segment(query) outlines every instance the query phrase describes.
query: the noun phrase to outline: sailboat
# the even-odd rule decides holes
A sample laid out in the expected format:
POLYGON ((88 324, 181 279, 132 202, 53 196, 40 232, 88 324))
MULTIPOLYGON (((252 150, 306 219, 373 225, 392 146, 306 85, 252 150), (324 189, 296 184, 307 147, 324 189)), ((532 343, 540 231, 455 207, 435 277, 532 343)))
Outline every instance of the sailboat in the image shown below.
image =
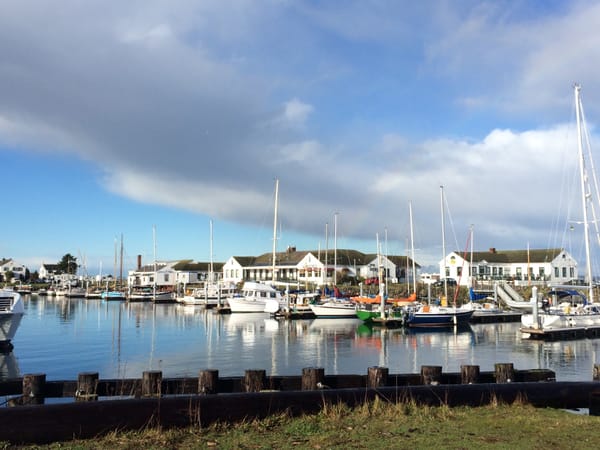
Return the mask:
POLYGON ((234 295, 237 288, 234 283, 225 284, 218 280, 214 271, 213 254, 213 223, 211 219, 209 223, 210 233, 210 258, 208 275, 208 279, 203 283, 201 287, 197 287, 186 293, 184 288, 184 293, 176 298, 177 302, 187 305, 201 305, 207 308, 212 308, 217 306, 221 300, 234 295))
POLYGON ((113 274, 115 279, 114 285, 114 289, 109 289, 109 284, 107 282, 105 291, 101 292, 100 297, 104 300, 125 300, 126 296, 122 290, 122 284, 123 254, 123 236, 121 233, 120 248, 120 266, 119 285, 117 290, 116 273, 117 257, 117 253, 116 238, 115 241, 114 268, 113 274))
POLYGON ((169 303, 174 302, 174 294, 171 289, 157 290, 157 282, 158 272, 156 254, 156 227, 153 225, 153 271, 151 281, 152 281, 152 285, 130 287, 127 296, 127 300, 131 302, 138 302, 151 301, 155 303, 169 303))
MULTIPOLYGON (((589 147, 580 92, 581 88, 579 84, 574 84, 574 91, 578 145, 578 156, 583 222, 583 230, 586 258, 586 271, 585 278, 587 285, 587 298, 584 294, 574 295, 572 288, 568 291, 555 291, 553 306, 546 305, 539 310, 537 301, 533 301, 533 310, 531 314, 523 314, 520 319, 524 330, 532 329, 545 331, 568 328, 575 328, 600 327, 600 305, 594 304, 593 274, 591 260, 590 229, 590 223, 595 223, 598 238, 597 221, 594 216, 598 206, 599 195, 591 152, 589 147), (589 165, 586 164, 586 156, 584 152, 584 137, 588 152, 589 165), (591 219, 587 216, 592 213, 591 219), (594 181, 593 185, 590 180, 594 181)), ((534 299, 538 296, 535 291, 534 299)))
MULTIPOLYGON (((334 216, 334 269, 333 267, 334 281, 333 296, 324 299, 318 303, 309 304, 309 307, 314 315, 318 318, 356 318, 356 304, 348 298, 342 296, 336 285, 337 283, 337 212, 334 216)), ((326 249, 324 277, 328 277, 327 251, 326 249)), ((326 235, 329 233, 326 230, 326 235)))
MULTIPOLYGON (((246 281, 243 286, 241 294, 226 298, 232 313, 274 312, 278 310, 283 300, 281 293, 272 285, 267 284, 253 281, 246 281)), ((279 180, 275 179, 275 200, 274 215, 273 238, 272 265, 272 284, 276 282, 276 249, 277 227, 278 198, 279 180)))
MULTIPOLYGON (((413 203, 409 202, 409 214, 411 242, 412 266, 412 293, 407 297, 397 297, 391 298, 385 294, 385 291, 380 289, 379 295, 372 297, 360 295, 350 298, 358 304, 356 313, 359 318, 366 322, 370 322, 375 318, 382 318, 387 315, 402 316, 400 308, 405 307, 413 307, 417 304, 416 283, 416 267, 414 253, 414 238, 413 227, 412 204, 413 203), (382 317, 381 310, 388 310, 382 317), (384 298, 385 302, 380 301, 384 298)), ((380 286, 385 282, 382 275, 383 267, 381 260, 381 254, 378 242, 377 246, 378 265, 380 268, 378 282, 380 286)), ((407 264, 406 279, 410 290, 410 284, 408 274, 408 255, 406 259, 407 264)))
MULTIPOLYGON (((422 305, 415 311, 410 311, 405 323, 410 327, 448 327, 466 325, 473 314, 473 309, 469 307, 456 308, 456 299, 455 297, 453 306, 446 306, 426 304, 422 305)), ((446 251, 445 246, 444 196, 443 186, 440 186, 440 190, 442 233, 442 239, 443 269, 445 270, 446 251)), ((448 296, 446 279, 444 276, 444 299, 447 301, 448 296)))

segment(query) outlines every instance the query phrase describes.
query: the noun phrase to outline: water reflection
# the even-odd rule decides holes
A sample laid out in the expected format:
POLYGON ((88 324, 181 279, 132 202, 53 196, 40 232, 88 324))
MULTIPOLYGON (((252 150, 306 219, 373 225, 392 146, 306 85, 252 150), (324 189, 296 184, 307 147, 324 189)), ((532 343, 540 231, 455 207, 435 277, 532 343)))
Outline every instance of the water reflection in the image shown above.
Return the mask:
POLYGON ((591 380, 593 364, 597 362, 599 339, 558 342, 533 341, 522 338, 518 323, 478 324, 457 330, 426 330, 370 328, 357 319, 321 319, 290 321, 272 319, 267 314, 242 314, 220 315, 198 306, 119 302, 98 300, 41 298, 25 296, 26 312, 14 343, 18 358, 12 357, 24 373, 46 373, 49 379, 73 379, 81 371, 98 371, 103 378, 139 377, 144 370, 162 370, 165 376, 197 376, 199 370, 209 368, 218 369, 221 376, 239 376, 247 369, 265 369, 269 374, 298 375, 304 367, 322 366, 328 374, 365 374, 368 367, 377 365, 389 367, 390 373, 417 373, 422 365, 442 365, 444 371, 459 371, 462 364, 479 365, 482 370, 493 370, 494 363, 512 361, 517 369, 547 368, 556 371, 558 380, 591 380))
POLYGON ((7 380, 13 378, 17 378, 21 376, 21 375, 17 360, 13 352, 9 352, 5 353, 0 352, 0 380, 7 380))

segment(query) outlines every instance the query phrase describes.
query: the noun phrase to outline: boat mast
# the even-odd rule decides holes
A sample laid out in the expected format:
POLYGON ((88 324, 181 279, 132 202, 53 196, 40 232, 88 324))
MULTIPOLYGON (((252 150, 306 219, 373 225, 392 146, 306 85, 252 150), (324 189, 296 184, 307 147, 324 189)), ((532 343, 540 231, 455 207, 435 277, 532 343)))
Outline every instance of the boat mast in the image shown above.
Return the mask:
POLYGON ((337 284, 337 218, 338 214, 337 211, 334 215, 334 286, 338 285, 337 284))
POLYGON ((209 223, 210 237, 210 257, 209 278, 209 282, 212 283, 214 282, 214 276, 213 255, 213 223, 212 218, 209 223))
POLYGON ((123 282, 123 256, 124 252, 123 243, 123 235, 121 232, 120 256, 120 263, 119 282, 119 290, 123 289, 122 288, 123 282))
POLYGON ((156 227, 157 226, 153 225, 153 268, 154 272, 153 281, 153 299, 156 299, 157 276, 157 271, 156 250, 156 227))
POLYGON ((576 108, 577 129, 578 141, 578 148, 580 177, 582 200, 585 249, 586 253, 586 276, 588 284, 588 298, 590 303, 594 303, 593 284, 590 249, 588 213, 588 193, 587 191, 585 163, 583 149, 583 140, 581 118, 582 107, 580 93, 581 86, 575 83, 574 89, 576 108))
POLYGON ((441 216, 442 240, 442 257, 443 255, 442 264, 442 274, 444 282, 444 296, 447 303, 448 297, 447 281, 446 272, 446 260, 445 237, 445 229, 444 206, 444 193, 443 189, 445 188, 441 184, 440 189, 441 216))
POLYGON ((413 221, 412 206, 412 202, 409 201, 409 212, 410 228, 411 250, 412 265, 413 279, 413 292, 415 293, 417 292, 416 283, 416 267, 414 251, 414 238, 413 221))
POLYGON ((325 228, 325 270, 324 281, 324 285, 328 285, 328 224, 326 221, 325 228))
POLYGON ((276 280, 275 268, 276 264, 276 251, 277 229, 277 224, 278 202, 278 191, 279 181, 276 177, 275 182, 275 200, 274 215, 273 238, 272 261, 272 282, 274 283, 276 280))

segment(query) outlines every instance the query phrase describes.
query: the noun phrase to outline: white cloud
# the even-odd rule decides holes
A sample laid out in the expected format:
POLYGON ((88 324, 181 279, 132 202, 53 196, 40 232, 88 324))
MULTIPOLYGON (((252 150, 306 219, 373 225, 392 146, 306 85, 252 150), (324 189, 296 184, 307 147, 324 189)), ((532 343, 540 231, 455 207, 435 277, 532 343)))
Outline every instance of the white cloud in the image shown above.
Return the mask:
POLYGON ((290 124, 296 126, 300 126, 304 125, 308 117, 312 112, 314 108, 310 105, 301 101, 297 97, 285 103, 283 116, 286 121, 290 124))

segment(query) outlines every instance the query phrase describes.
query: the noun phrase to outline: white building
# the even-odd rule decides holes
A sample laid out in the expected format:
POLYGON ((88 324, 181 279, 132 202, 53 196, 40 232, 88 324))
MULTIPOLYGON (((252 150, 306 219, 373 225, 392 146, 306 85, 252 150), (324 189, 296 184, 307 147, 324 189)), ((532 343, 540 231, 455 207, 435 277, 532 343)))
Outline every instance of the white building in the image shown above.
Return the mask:
POLYGON ((440 261, 440 279, 451 278, 461 285, 468 285, 470 276, 476 281, 506 280, 513 281, 517 284, 527 283, 550 284, 564 284, 578 278, 578 265, 571 255, 563 249, 525 250, 517 250, 499 251, 491 247, 487 252, 475 252, 462 255, 457 252, 451 252, 444 260, 440 261))
MULTIPOLYGON (((280 282, 304 284, 313 284, 319 286, 336 283, 342 278, 372 278, 378 276, 378 259, 376 254, 366 254, 353 250, 344 249, 335 251, 297 251, 293 246, 282 252, 276 253, 275 262, 275 279, 280 282)), ((273 279, 273 253, 267 253, 257 257, 241 256, 233 256, 228 259, 223 266, 223 281, 238 283, 246 280, 263 281, 269 281, 273 279)), ((391 282, 406 281, 407 271, 407 263, 411 266, 407 276, 412 280, 412 260, 404 256, 381 257, 385 275, 391 282)))
POLYGON ((12 281, 25 280, 27 272, 27 269, 25 265, 17 263, 17 262, 10 258, 6 259, 0 259, 0 274, 2 281, 6 281, 6 276, 7 272, 12 272, 12 281))

